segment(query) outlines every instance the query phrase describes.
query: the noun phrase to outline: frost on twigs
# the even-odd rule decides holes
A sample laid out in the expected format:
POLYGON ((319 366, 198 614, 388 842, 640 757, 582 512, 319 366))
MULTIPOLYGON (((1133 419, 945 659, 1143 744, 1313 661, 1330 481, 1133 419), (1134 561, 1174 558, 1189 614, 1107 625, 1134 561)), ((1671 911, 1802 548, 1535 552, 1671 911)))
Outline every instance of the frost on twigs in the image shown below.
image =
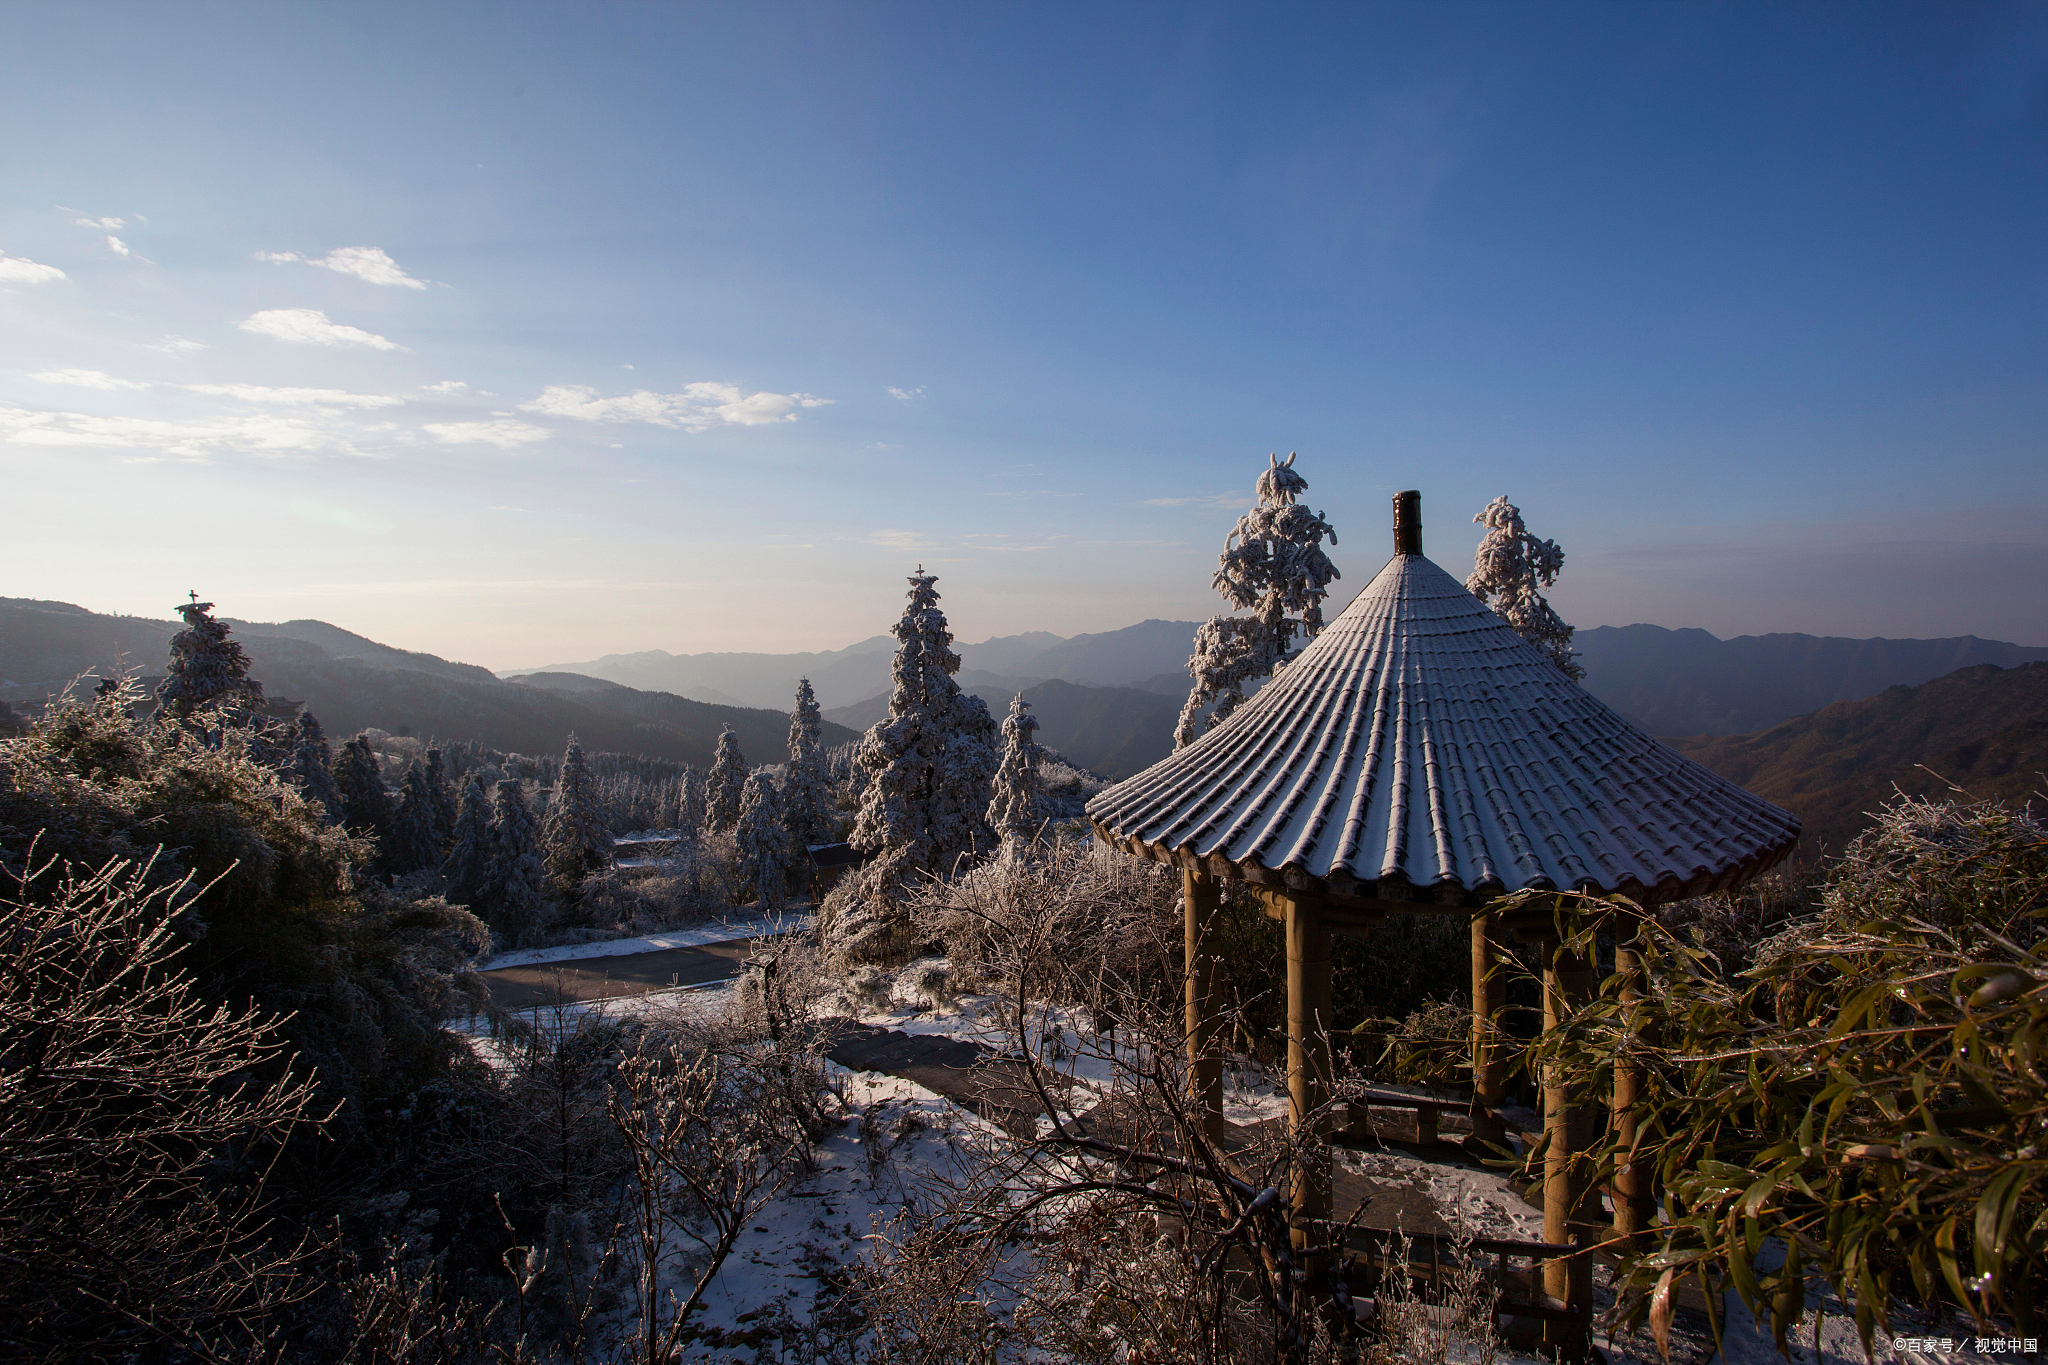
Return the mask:
POLYGON ((1537 538, 1527 530, 1519 510, 1503 496, 1495 498, 1473 521, 1489 528, 1475 555, 1475 567, 1465 586, 1528 641, 1549 656, 1567 676, 1578 682, 1586 673, 1575 661, 1571 645, 1574 628, 1562 620, 1541 592, 1553 585, 1561 570, 1565 554, 1555 541, 1537 538))
POLYGON ((1175 748, 1185 747, 1226 718, 1245 700, 1245 686, 1268 676, 1293 657, 1296 638, 1312 639, 1324 627, 1321 604, 1339 573, 1322 548, 1324 538, 1336 545, 1336 534, 1323 515, 1296 503, 1308 483, 1293 469, 1294 453, 1283 463, 1273 456, 1255 486, 1260 503, 1242 516, 1228 536, 1212 585, 1236 609, 1252 609, 1249 617, 1216 616, 1198 629, 1188 667, 1194 683, 1175 732, 1175 748))

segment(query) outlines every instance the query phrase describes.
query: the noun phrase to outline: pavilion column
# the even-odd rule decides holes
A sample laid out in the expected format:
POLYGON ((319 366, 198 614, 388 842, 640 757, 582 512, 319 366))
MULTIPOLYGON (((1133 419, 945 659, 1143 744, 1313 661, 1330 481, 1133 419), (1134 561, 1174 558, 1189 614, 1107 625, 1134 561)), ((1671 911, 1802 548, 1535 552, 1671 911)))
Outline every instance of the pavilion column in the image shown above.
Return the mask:
POLYGON ((1290 1128, 1298 1143, 1292 1197, 1295 1220, 1294 1241, 1298 1247, 1309 1241, 1308 1220, 1328 1220, 1332 1203, 1328 1147, 1316 1141, 1328 1121, 1326 1114, 1311 1122, 1329 1098, 1331 1062, 1328 1032, 1331 991, 1331 929, 1317 910, 1290 896, 1285 913, 1288 1001, 1288 1079, 1290 1128))
POLYGON ((1219 1012, 1216 997, 1216 962, 1208 943, 1209 931, 1221 904, 1221 887, 1215 876, 1184 869, 1185 1029, 1190 1066, 1190 1102, 1193 1118, 1211 1142, 1220 1149, 1224 1134, 1222 1108, 1222 1061, 1219 1043, 1219 1012))
MULTIPOLYGON (((1625 1157, 1616 1167, 1612 1188, 1615 1231, 1622 1236, 1638 1236, 1648 1231, 1655 1222, 1656 1194, 1651 1163, 1632 1159, 1640 1135, 1638 1106, 1642 1097, 1643 1073, 1640 1062, 1626 1055, 1616 1062, 1612 1088, 1612 1121, 1618 1144, 1625 1157)), ((1617 945, 1616 970, 1622 979, 1621 992, 1624 1026, 1631 1036, 1640 1036, 1645 1028, 1641 1008, 1644 990, 1643 958, 1633 935, 1617 945)))
MULTIPOLYGON (((1586 1247, 1595 1242, 1594 1207, 1597 1197, 1585 1154, 1594 1144, 1602 1115, 1595 1105, 1568 1103, 1567 1077, 1553 1063, 1542 1076, 1545 1126, 1544 1241, 1586 1247)), ((1561 1360, 1584 1360, 1591 1351, 1590 1331, 1592 1263, 1590 1255, 1584 1253, 1548 1260, 1544 1266, 1544 1294, 1577 1310, 1571 1321, 1545 1319, 1542 1340, 1547 1353, 1561 1360)), ((1583 953, 1570 951, 1554 940, 1545 944, 1544 1026, 1547 1033, 1590 998, 1598 985, 1594 963, 1583 953)))
POLYGON ((1499 1146, 1506 1146, 1505 1125, 1497 1113, 1504 1100, 1504 1072, 1497 1032, 1505 1002, 1505 980, 1496 969, 1499 959, 1494 916, 1481 914, 1471 921, 1473 1106, 1471 1112, 1474 1138, 1499 1146))

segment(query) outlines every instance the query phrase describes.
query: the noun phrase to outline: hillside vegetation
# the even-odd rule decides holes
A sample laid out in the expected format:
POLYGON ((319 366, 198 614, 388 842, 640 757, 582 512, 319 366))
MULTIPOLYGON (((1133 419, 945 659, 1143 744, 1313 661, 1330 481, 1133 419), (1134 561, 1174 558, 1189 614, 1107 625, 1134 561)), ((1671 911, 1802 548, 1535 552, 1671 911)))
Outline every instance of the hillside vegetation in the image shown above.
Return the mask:
MULTIPOLYGON (((591 750, 643 755, 709 767, 720 730, 730 725, 749 754, 776 755, 786 743, 787 712, 716 705, 585 680, 550 688, 503 681, 484 668, 382 645, 323 622, 299 621, 273 625, 230 621, 251 658, 251 676, 263 682, 272 697, 303 702, 333 734, 345 735, 369 728, 481 744, 492 749, 534 755, 554 754, 573 730, 591 750)), ((143 618, 102 615, 59 603, 0 598, 0 675, 12 700, 39 702, 83 671, 111 675, 122 667, 141 667, 147 677, 160 673, 175 625, 143 618)), ((829 724, 822 738, 827 745, 850 742, 854 733, 829 724)))
POLYGON ((1916 687, 1896 686, 1861 700, 1838 703, 1756 734, 1667 741, 1699 762, 1761 796, 1796 812, 1805 823, 1809 849, 1838 850, 1871 823, 1871 814, 1896 794, 1945 800, 1958 786, 1975 798, 2023 802, 2048 788, 2048 661, 2006 669, 1987 664, 1962 669, 1916 687))

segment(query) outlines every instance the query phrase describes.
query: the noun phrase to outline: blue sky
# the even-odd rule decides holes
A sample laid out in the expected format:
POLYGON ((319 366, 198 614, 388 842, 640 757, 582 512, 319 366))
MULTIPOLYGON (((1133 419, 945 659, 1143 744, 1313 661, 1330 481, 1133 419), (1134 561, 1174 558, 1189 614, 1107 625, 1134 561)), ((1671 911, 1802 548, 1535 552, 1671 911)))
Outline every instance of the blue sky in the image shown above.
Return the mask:
POLYGON ((626 650, 831 649, 887 628, 913 565, 932 565, 962 638, 1211 615, 1213 558, 1269 451, 1299 451, 1310 500, 1338 526, 1342 602, 1385 561, 1390 493, 1422 488, 1431 557, 1462 572, 1478 537, 1468 518, 1501 492, 1568 552, 1555 603, 1573 623, 2048 640, 2048 3, 1942 5, 1479 5, 11 6, 0 88, 0 466, 8 496, 0 591, 162 616, 191 587, 239 617, 319 617, 389 642, 504 668, 626 650))

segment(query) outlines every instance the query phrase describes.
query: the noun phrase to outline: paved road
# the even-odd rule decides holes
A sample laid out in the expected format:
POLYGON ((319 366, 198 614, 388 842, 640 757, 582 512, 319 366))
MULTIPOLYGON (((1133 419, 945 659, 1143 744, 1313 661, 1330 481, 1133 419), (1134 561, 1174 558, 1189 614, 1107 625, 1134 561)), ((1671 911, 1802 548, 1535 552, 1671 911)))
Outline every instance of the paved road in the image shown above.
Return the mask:
POLYGON ((701 985, 737 976, 754 939, 741 939, 635 954, 512 967, 483 972, 494 1004, 504 1010, 522 1010, 566 1000, 582 1001, 621 996, 638 996, 680 985, 701 985))

